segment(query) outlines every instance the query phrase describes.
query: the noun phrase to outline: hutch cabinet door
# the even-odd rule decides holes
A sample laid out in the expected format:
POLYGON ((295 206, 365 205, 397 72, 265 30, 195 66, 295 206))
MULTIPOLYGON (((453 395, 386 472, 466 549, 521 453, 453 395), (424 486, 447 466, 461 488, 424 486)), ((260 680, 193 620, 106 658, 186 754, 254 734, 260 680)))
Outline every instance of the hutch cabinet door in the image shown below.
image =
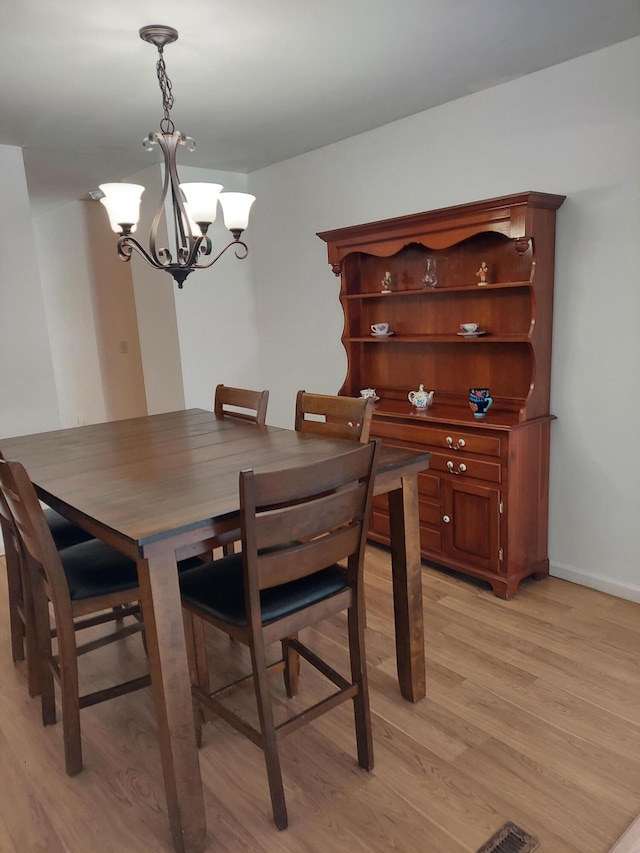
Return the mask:
POLYGON ((443 481, 443 505, 442 545, 443 553, 448 557, 463 564, 496 574, 500 573, 502 564, 500 558, 500 490, 471 483, 459 477, 452 477, 443 481))

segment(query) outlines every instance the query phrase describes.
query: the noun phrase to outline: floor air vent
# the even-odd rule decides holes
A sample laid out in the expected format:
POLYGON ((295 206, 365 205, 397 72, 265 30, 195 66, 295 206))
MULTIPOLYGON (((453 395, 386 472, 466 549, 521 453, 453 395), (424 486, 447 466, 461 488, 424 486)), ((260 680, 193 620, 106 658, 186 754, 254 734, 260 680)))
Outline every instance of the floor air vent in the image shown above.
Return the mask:
POLYGON ((495 835, 479 849, 476 853, 531 853, 537 849, 539 845, 538 841, 526 832, 512 822, 507 822, 495 835))

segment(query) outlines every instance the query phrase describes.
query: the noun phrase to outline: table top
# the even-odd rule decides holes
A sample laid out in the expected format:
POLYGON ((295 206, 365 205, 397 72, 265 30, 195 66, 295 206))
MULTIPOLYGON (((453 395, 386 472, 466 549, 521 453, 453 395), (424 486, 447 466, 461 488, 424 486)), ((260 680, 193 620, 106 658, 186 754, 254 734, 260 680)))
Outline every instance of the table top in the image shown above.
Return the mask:
MULTIPOLYGON (((221 418, 206 410, 193 409, 5 439, 0 442, 5 458, 21 461, 45 503, 77 520, 89 519, 140 546, 166 536, 193 529, 212 519, 220 519, 238 512, 238 474, 241 469, 272 470, 306 464, 350 451, 352 442, 309 435, 282 428, 256 425, 231 418, 221 418)), ((397 448, 383 447, 376 479, 376 494, 392 488, 395 477, 427 468, 430 454, 397 448)))

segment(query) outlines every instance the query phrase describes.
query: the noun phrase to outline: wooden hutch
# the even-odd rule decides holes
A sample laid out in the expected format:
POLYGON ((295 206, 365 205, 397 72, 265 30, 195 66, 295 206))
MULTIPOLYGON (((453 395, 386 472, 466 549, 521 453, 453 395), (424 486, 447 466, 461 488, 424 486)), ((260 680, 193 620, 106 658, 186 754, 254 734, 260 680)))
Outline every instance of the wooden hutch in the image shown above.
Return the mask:
MULTIPOLYGON (((550 426, 553 416, 549 413, 556 212, 565 196, 528 192, 515 195, 319 233, 328 246, 328 258, 335 274, 341 276, 341 302, 344 313, 343 343, 348 357, 348 372, 340 393, 358 397, 361 388, 374 387, 380 398, 376 405, 371 434, 390 444, 432 451, 430 469, 419 476, 421 552, 424 560, 486 580, 500 598, 514 597, 520 581, 531 574, 540 579, 548 575, 547 533, 550 426), (469 405, 469 389, 489 386, 494 403, 483 420, 475 419, 469 405), (435 392, 433 405, 425 411, 412 407, 406 396, 421 385, 435 392), (467 337, 460 334, 460 323, 478 323, 482 334, 467 337), (393 334, 374 338, 370 326, 387 321, 393 334), (425 282, 425 271, 435 263, 436 284, 425 282), (483 261, 487 266, 486 282, 481 282, 477 274, 483 261), (392 285, 381 284, 389 271, 392 285)), ((389 544, 388 512, 384 496, 375 500, 370 533, 372 540, 389 544)))

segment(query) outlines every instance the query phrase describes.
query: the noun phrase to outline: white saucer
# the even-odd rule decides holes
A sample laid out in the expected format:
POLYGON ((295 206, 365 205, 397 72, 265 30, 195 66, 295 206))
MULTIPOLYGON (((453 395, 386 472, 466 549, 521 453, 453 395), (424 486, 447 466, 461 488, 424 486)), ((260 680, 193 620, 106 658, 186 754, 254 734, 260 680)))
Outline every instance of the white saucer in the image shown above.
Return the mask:
POLYGON ((373 399, 374 401, 375 402, 380 400, 380 398, 379 396, 375 396, 371 398, 364 398, 367 399, 373 399))
POLYGON ((394 331, 389 331, 388 333, 380 334, 372 332, 371 336, 378 338, 388 337, 394 335, 394 331))
POLYGON ((479 330, 475 332, 461 332, 463 331, 457 332, 458 337, 459 336, 468 337, 475 337, 486 334, 486 330, 479 330))

